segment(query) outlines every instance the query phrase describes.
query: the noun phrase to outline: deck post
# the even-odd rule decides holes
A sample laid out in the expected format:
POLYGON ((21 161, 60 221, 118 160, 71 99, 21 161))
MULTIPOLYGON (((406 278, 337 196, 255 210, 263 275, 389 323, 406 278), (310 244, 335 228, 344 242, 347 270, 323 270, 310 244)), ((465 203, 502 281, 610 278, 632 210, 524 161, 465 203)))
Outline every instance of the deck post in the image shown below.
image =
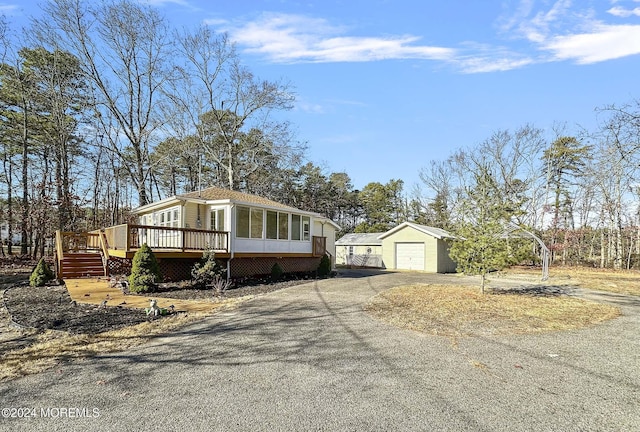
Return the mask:
POLYGON ((125 224, 126 235, 125 246, 125 251, 129 251, 130 249, 131 242, 130 235, 131 237, 131 232, 128 224, 125 224))

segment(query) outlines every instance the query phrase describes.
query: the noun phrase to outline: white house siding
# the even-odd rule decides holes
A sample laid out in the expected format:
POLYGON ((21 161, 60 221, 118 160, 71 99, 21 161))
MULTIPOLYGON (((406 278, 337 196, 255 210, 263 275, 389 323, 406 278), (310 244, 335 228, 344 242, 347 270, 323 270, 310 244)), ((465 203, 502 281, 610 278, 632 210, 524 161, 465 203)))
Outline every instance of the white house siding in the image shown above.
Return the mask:
MULTIPOLYGON (((301 213, 296 213, 310 218, 310 227, 309 240, 287 240, 236 238, 230 237, 230 248, 237 253, 256 253, 311 254, 313 250, 313 236, 326 237, 326 250, 335 258, 335 226, 330 223, 323 223, 312 216, 301 213)), ((236 227, 236 218, 235 211, 239 205, 218 205, 200 204, 193 202, 173 202, 139 215, 140 221, 147 225, 159 225, 157 214, 170 208, 178 208, 180 213, 179 225, 190 229, 210 229, 210 213, 212 208, 225 208, 225 229, 235 234, 236 227)), ((145 237, 140 241, 147 241, 150 246, 154 245, 180 247, 179 236, 176 236, 176 244, 164 242, 151 238, 150 234, 145 232, 145 237)), ((275 210, 289 215, 289 229, 291 229, 291 211, 275 210)), ((260 209, 260 206, 242 205, 246 207, 260 209)), ((266 234, 266 224, 263 230, 263 238, 266 234)), ((157 237, 160 233, 154 233, 157 237)))
POLYGON ((293 253, 308 254, 312 253, 312 245, 311 241, 292 241, 255 239, 235 238, 234 252, 239 253, 293 253))

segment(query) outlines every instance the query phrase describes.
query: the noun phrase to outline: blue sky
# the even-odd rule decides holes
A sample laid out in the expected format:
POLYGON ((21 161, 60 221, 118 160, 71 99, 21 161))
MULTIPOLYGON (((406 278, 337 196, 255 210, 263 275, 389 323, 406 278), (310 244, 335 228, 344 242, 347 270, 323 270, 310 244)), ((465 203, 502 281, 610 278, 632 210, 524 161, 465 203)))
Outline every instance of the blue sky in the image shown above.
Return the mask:
MULTIPOLYGON (((556 124, 566 124, 569 133, 582 127, 594 131, 599 120, 594 109, 609 104, 621 104, 640 98, 640 0, 502 0, 498 1, 318 0, 295 1, 281 0, 247 1, 151 0, 176 27, 209 24, 216 32, 227 32, 236 43, 246 64, 262 79, 287 79, 293 86, 297 95, 296 107, 285 115, 294 125, 299 139, 309 144, 308 159, 333 171, 347 171, 357 189, 373 181, 385 183, 391 179, 404 179, 406 193, 418 182, 418 171, 432 160, 446 159, 454 150, 479 144, 496 131, 530 124, 549 131, 556 124)), ((0 11, 17 24, 38 13, 37 1, 0 1, 0 11)))

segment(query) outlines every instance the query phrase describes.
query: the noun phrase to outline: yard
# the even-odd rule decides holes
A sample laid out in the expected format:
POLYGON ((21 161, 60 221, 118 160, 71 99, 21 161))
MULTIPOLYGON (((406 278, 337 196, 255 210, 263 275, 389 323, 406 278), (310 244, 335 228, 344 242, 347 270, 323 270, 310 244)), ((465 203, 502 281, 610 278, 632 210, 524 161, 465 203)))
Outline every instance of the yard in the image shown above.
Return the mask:
MULTIPOLYGON (((550 281, 522 291, 501 290, 499 295, 480 295, 471 287, 414 284, 383 291, 364 307, 371 314, 393 325, 435 335, 468 336, 558 331, 592 325, 614 318, 621 313, 617 308, 568 296, 577 286, 640 296, 640 274, 633 272, 619 272, 576 269, 552 269, 550 281)), ((203 316, 179 314, 156 320, 150 319, 140 310, 111 307, 99 308, 93 305, 72 304, 64 286, 33 288, 28 286, 29 265, 14 264, 3 268, 2 287, 6 308, 2 308, 2 337, 3 353, 0 359, 0 381, 54 367, 70 358, 85 358, 96 354, 122 350, 145 342, 157 335, 168 333, 203 316), (9 326, 10 319, 24 327, 9 326)), ((303 279, 276 283, 263 282, 230 290, 216 300, 227 308, 237 306, 242 300, 308 281, 303 279)), ((165 285, 162 291, 152 295, 173 298, 214 300, 211 290, 194 290, 175 285, 165 285)), ((507 277, 536 279, 531 269, 513 269, 507 277)))

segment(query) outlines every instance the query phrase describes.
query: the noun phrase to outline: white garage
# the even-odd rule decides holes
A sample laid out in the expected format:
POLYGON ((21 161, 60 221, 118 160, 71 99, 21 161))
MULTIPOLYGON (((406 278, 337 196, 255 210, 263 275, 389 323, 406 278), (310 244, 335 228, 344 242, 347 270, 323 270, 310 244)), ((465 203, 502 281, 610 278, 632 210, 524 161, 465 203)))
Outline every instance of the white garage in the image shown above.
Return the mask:
POLYGON ((386 268, 429 272, 434 273, 456 272, 456 263, 449 257, 449 245, 446 240, 454 237, 445 230, 409 222, 405 222, 377 237, 382 241, 382 257, 386 268))
POLYGON ((395 243, 396 253, 395 261, 397 269, 412 270, 419 270, 423 272, 425 264, 425 243, 395 243))

